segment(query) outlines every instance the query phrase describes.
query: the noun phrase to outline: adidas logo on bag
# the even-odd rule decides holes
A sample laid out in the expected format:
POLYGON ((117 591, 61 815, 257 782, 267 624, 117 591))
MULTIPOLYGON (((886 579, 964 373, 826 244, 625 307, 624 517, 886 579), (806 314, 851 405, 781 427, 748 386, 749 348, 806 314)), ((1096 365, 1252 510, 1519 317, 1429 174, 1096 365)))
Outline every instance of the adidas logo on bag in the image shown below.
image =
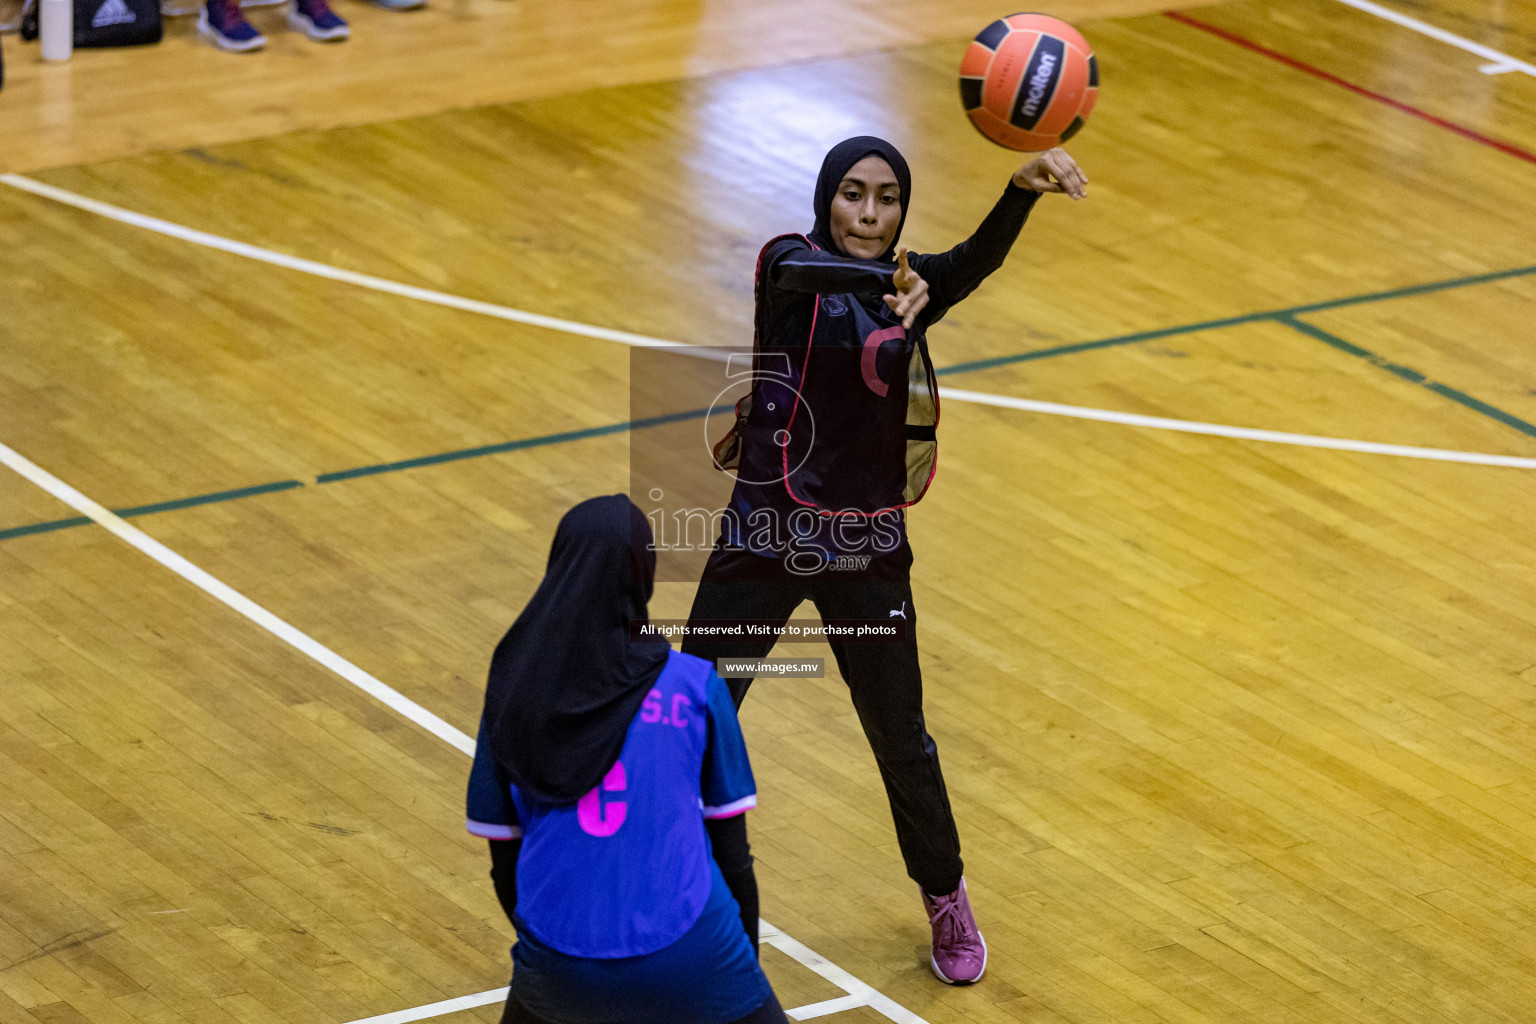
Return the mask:
POLYGON ((128 7, 125 0, 106 0, 98 9, 91 22, 93 28, 102 28, 114 25, 132 24, 137 20, 135 15, 128 7))

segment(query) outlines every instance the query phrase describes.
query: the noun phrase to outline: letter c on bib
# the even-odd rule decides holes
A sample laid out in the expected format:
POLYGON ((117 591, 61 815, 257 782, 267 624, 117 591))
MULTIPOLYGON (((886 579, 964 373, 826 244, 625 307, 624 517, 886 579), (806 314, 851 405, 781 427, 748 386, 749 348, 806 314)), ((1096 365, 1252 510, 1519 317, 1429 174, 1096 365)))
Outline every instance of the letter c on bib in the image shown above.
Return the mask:
POLYGON ((880 397, 885 397, 889 390, 889 385, 878 377, 876 366, 876 361, 880 345, 889 340, 906 338, 906 330, 904 326, 899 325, 873 332, 865 339, 861 355, 861 374, 864 381, 873 393, 880 397))
POLYGON ((624 822, 627 812, 627 804, 622 801, 610 801, 604 804, 600 792, 622 792, 627 788, 626 775, 622 762, 616 761, 599 785, 579 799, 577 805, 578 822, 583 832, 596 837, 608 837, 617 832, 624 822))

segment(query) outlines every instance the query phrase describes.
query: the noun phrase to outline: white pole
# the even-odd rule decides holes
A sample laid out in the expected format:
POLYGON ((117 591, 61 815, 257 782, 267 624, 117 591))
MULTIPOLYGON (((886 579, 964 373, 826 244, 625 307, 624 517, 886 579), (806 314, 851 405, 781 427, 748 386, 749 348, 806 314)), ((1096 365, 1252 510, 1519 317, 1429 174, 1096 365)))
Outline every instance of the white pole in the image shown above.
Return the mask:
POLYGON ((68 61, 72 53, 73 25, 73 0, 40 0, 39 33, 41 44, 41 56, 46 61, 68 61))

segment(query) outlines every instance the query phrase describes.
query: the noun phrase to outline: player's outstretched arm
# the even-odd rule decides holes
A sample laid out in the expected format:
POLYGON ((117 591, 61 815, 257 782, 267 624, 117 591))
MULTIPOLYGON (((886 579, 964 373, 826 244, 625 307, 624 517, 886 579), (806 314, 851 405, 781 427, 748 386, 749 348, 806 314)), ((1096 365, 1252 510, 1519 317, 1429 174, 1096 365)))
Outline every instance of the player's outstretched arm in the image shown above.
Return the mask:
POLYGON ((1075 201, 1086 197, 1087 177, 1075 160, 1063 149, 1057 147, 1034 156, 1016 171, 1012 179, 1015 186, 1043 193, 1058 193, 1070 195, 1075 201))
POLYGON ((771 246, 766 257, 770 284, 776 289, 803 294, 833 294, 880 295, 890 291, 894 286, 892 280, 896 267, 890 262, 859 259, 812 248, 796 239, 788 239, 771 246))
POLYGON ((947 309, 967 296, 989 275, 1000 267, 1018 236, 1034 204, 1042 193, 1053 192, 1067 194, 1078 200, 1086 195, 1087 177, 1074 159, 1062 149, 1056 148, 1030 157, 1011 177, 1010 186, 971 237, 945 253, 914 258, 915 268, 929 283, 931 296, 928 317, 929 323, 938 320, 947 309))

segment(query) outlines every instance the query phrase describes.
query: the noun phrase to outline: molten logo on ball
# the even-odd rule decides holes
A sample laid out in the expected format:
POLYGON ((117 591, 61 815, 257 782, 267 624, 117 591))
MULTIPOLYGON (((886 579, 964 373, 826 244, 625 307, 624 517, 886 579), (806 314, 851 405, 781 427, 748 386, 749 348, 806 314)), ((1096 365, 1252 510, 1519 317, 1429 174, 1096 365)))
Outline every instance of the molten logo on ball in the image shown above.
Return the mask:
POLYGON ((1062 143, 1079 130, 1095 104, 1098 87, 1098 65, 1086 40, 1071 26, 1054 18, 1036 14, 1016 14, 988 25, 969 46, 962 62, 960 76, 961 99, 973 124, 992 141, 1014 150, 1041 151, 1062 143))
POLYGON ((1059 70, 1065 47, 1061 40, 1049 37, 1041 37, 1025 76, 1027 89, 1023 91, 1022 102, 1010 122, 1015 126, 1027 131, 1035 128, 1059 79, 1059 70))

